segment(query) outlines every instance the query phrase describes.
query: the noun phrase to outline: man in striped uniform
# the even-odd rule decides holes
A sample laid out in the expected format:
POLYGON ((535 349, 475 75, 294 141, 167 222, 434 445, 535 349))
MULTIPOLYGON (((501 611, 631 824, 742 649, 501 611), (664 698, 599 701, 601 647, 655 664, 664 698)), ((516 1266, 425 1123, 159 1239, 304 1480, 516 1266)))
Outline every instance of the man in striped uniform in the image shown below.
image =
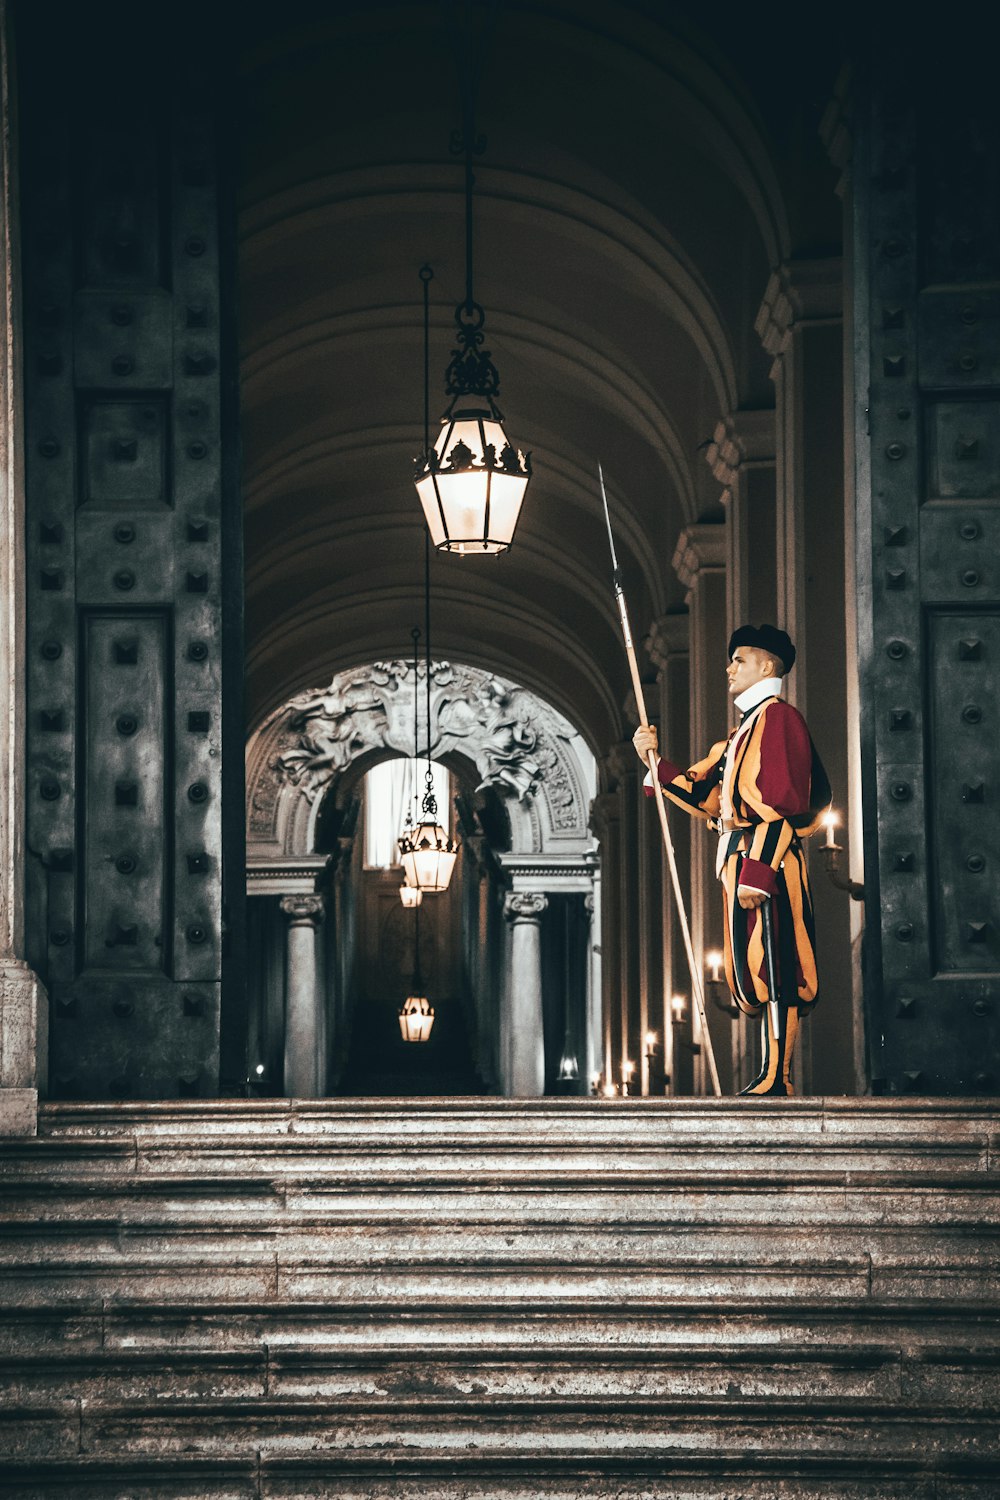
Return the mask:
MULTIPOLYGON (((719 835, 716 870, 723 887, 726 977, 738 1007, 747 1014, 762 1017, 762 1070, 742 1094, 793 1094, 789 1071, 801 1014, 810 1011, 817 999, 814 923, 807 868, 801 840, 817 830, 830 800, 830 785, 801 714, 782 699, 783 679, 795 661, 795 649, 787 633, 771 625, 740 627, 729 642, 728 689, 742 718, 727 740, 714 745, 706 757, 685 771, 661 758, 657 772, 663 794, 690 814, 704 818, 719 835), (767 899, 771 904, 778 996, 769 995, 761 907, 767 899), (782 1022, 776 1035, 770 999, 779 1000, 782 1022)), ((656 729, 637 729, 634 746, 644 763, 649 749, 657 750, 656 729)), ((654 791, 647 775, 647 796, 654 791)))

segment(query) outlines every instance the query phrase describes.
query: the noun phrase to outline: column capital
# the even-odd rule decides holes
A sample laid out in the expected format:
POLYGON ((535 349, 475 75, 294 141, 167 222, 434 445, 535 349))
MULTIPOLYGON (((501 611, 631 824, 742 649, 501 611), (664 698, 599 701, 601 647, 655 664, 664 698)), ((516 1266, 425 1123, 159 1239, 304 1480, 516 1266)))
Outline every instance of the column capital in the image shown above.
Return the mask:
POLYGON ((672 659, 688 654, 690 647, 690 616, 686 611, 682 613, 664 614, 653 621, 643 643, 648 657, 660 671, 664 670, 672 659))
POLYGON ((785 353, 792 328, 800 323, 829 323, 841 320, 843 307, 842 262, 840 257, 784 262, 771 273, 754 326, 766 351, 776 360, 785 353))
POLYGON ((549 905, 548 897, 543 893, 514 891, 507 894, 504 903, 504 916, 512 923, 526 922, 537 923, 549 905))
POLYGON ((721 570, 725 567, 725 547, 726 529, 723 524, 697 523, 684 528, 679 535, 672 561, 672 565, 683 586, 690 592, 695 588, 699 574, 704 571, 721 570))
POLYGON ((775 457, 775 412, 772 408, 738 410, 723 417, 716 425, 705 456, 714 476, 727 491, 734 487, 739 471, 753 465, 774 463, 775 457))
POLYGON ((322 919, 324 910, 324 902, 321 895, 293 894, 280 899, 280 909, 289 920, 291 926, 317 926, 322 919))

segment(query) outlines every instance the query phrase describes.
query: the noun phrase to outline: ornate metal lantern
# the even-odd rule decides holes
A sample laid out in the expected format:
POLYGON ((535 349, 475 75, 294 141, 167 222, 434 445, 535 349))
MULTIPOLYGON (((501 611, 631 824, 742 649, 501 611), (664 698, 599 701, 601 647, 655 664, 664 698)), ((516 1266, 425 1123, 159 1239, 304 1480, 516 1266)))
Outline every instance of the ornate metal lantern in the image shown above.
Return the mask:
POLYGON ((441 892, 448 888, 457 858, 458 845, 437 820, 437 806, 432 787, 432 774, 428 765, 421 819, 411 831, 404 831, 399 841, 401 860, 407 885, 423 892, 441 892))
POLYGON ((475 129, 475 81, 480 70, 473 61, 472 4, 466 4, 464 18, 466 65, 461 71, 463 116, 462 129, 453 136, 453 150, 464 154, 466 263, 465 296, 455 309, 457 344, 446 372, 446 390, 451 399, 433 447, 429 440, 428 393, 429 285, 433 272, 427 265, 420 272, 424 290, 424 452, 416 462, 415 483, 434 548, 463 555, 504 552, 511 544, 531 471, 530 453, 520 451, 508 438, 496 400, 499 390, 499 374, 488 350, 484 349, 484 311, 473 295, 473 156, 485 150, 485 137, 475 129))
POLYGON ((471 301, 458 305, 455 314, 458 342, 446 374, 446 390, 453 398, 442 419, 441 429, 434 444, 416 462, 415 483, 434 547, 440 550, 466 555, 470 553, 496 554, 505 551, 511 544, 531 471, 530 453, 521 452, 509 441, 494 397, 499 391, 499 375, 488 351, 482 349, 484 312, 481 306, 471 301))
POLYGON ((407 1042, 425 1042, 429 1040, 435 1019, 435 1011, 425 996, 408 996, 398 1013, 399 1023, 403 1040, 407 1042))
POLYGON ((404 880, 400 887, 400 894, 401 902, 404 908, 415 908, 421 904, 423 896, 422 890, 418 887, 411 886, 404 880))

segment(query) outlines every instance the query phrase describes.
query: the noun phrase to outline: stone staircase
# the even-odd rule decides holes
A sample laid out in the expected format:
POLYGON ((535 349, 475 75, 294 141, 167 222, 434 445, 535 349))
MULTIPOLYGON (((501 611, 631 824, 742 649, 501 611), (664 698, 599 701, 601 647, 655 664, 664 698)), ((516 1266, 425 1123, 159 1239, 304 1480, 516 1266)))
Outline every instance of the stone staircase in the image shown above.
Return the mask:
POLYGON ((792 1500, 996 1500, 1000 1493, 1000 1115, 986 1103, 925 1100, 297 1101, 45 1106, 37 1139, 0 1142, 0 1496, 195 1500, 460 1500, 577 1500, 792 1500))

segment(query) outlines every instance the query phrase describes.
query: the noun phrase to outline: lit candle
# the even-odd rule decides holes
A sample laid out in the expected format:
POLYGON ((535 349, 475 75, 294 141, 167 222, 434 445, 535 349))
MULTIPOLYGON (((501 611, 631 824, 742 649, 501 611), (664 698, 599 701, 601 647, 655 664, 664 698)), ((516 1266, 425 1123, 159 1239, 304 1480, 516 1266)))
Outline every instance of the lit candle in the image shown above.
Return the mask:
POLYGON ((706 954, 706 963, 710 971, 710 978, 712 982, 719 982, 721 977, 721 968, 723 961, 723 956, 721 952, 713 951, 706 954))
POLYGON ((658 1036, 656 1032, 651 1031, 647 1031, 645 1035, 645 1046, 647 1055, 653 1054, 658 1042, 658 1036))
POLYGON ((616 1087, 612 1082, 608 1081, 603 1088, 603 1093, 605 1097, 614 1097, 617 1091, 616 1087))
POLYGON ((628 1060, 623 1060, 622 1067, 622 1075, 623 1079, 626 1083, 630 1081, 635 1071, 635 1064, 628 1060))
POLYGON ((838 822, 837 814, 831 809, 824 814, 823 821, 826 831, 825 848, 835 848, 834 830, 838 822))
POLYGON ((671 1002, 672 1016, 675 1023, 680 1023, 686 1018, 686 998, 682 995, 675 995, 671 1002))

